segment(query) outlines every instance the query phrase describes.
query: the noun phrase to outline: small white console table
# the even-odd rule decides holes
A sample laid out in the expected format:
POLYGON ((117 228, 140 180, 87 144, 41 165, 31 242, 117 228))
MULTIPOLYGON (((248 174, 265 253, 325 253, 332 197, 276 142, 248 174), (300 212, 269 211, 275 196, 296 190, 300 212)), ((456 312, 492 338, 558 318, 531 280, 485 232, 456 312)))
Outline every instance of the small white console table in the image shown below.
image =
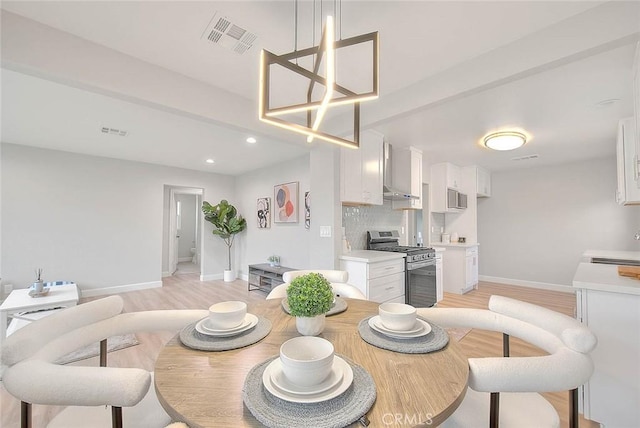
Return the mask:
POLYGON ((67 284, 51 287, 49 292, 46 296, 38 297, 33 297, 29 296, 29 289, 14 289, 0 306, 0 345, 6 337, 9 317, 20 319, 32 320, 35 318, 29 318, 28 312, 73 306, 77 305, 79 298, 78 288, 76 284, 67 284))

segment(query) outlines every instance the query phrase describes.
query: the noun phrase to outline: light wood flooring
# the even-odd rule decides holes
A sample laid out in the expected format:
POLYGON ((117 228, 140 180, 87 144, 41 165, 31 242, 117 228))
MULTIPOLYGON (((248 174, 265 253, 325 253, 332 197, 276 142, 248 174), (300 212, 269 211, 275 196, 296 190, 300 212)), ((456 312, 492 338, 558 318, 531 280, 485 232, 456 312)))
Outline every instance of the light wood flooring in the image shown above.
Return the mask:
MULTIPOLYGON (((163 287, 159 288, 125 293, 121 294, 124 300, 126 312, 160 309, 205 309, 214 303, 227 300, 259 301, 265 299, 265 294, 259 291, 248 292, 246 281, 238 280, 234 282, 212 281, 200 282, 198 274, 183 274, 163 279, 163 287)), ((445 298, 438 306, 443 307, 455 307, 486 308, 490 296, 496 294, 514 298, 543 306, 571 316, 575 314, 575 298, 574 294, 481 282, 478 289, 463 295, 445 293, 445 298)), ((138 333, 139 345, 108 354, 109 366, 138 367, 152 371, 156 357, 164 345, 175 333, 138 333)), ((502 338, 500 334, 478 330, 473 330, 459 341, 468 357, 500 356, 502 351, 502 338)), ((19 427, 19 401, 6 392, 2 386, 0 390, 0 427, 19 427)), ((37 405, 33 407, 34 428, 42 427, 62 409, 61 407, 37 405)), ((544 394, 558 411, 561 417, 562 427, 568 427, 568 393, 544 394)), ((539 355, 543 352, 517 339, 512 339, 511 352, 512 356, 527 355, 539 355)), ((581 418, 580 424, 581 428, 598 428, 598 424, 581 418)), ((86 365, 98 365, 97 358, 73 364, 86 365)), ((82 303, 93 299, 81 299, 82 303)))

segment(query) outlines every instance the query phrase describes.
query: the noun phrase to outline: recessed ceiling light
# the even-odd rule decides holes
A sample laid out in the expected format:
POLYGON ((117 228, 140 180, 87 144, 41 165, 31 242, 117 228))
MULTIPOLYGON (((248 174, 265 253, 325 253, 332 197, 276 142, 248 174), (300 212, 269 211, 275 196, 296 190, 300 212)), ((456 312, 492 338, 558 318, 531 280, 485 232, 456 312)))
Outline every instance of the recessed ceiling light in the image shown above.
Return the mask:
POLYGON ((248 137, 246 140, 246 142, 253 144, 257 142, 256 138, 252 137, 248 137))
POLYGON ((514 131, 502 131, 498 132, 492 133, 483 138, 484 145, 488 148, 501 151, 512 150, 520 147, 526 143, 527 137, 523 133, 514 131))
POLYGON ((216 162, 212 159, 208 159, 207 158, 206 163, 213 164, 216 162))

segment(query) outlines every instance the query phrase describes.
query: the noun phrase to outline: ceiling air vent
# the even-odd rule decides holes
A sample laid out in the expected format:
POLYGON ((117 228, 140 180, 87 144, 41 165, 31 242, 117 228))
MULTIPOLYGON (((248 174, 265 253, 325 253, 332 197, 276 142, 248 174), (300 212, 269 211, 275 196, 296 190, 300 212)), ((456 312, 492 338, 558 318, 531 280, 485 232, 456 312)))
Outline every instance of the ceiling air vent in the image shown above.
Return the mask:
POLYGON ((229 18, 223 16, 216 12, 203 33, 202 38, 207 40, 215 44, 220 45, 238 54, 243 54, 252 47, 253 43, 257 40, 257 36, 235 23, 229 18))
POLYGON ((107 127, 101 127, 101 132, 107 134, 111 135, 115 135, 123 137, 127 135, 128 131, 107 127))
POLYGON ((519 157, 515 157, 510 160, 514 161, 522 161, 531 160, 539 158, 539 155, 537 154, 531 154, 533 155, 528 155, 519 157))

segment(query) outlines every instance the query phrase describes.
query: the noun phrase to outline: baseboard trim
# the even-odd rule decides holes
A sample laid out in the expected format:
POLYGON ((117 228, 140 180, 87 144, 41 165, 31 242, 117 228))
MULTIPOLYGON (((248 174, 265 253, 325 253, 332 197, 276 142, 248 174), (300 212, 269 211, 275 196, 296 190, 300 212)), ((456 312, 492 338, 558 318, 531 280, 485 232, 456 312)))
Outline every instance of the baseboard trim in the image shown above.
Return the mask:
POLYGON ((163 271, 161 275, 162 275, 162 279, 163 278, 167 277, 172 276, 170 272, 166 271, 163 271))
POLYGON ((245 280, 243 281, 248 281, 248 274, 241 273, 240 275, 240 279, 245 280))
POLYGON ((154 281, 145 283, 131 284, 118 286, 108 287, 96 289, 81 289, 81 297, 93 297, 107 295, 117 294, 125 292, 135 291, 154 288, 158 288, 162 287, 162 281, 154 281))
POLYGON ((178 258, 178 262, 192 262, 192 257, 181 257, 183 258, 178 258))
POLYGON ((568 293, 575 293, 575 289, 568 285, 539 282, 522 280, 490 276, 480 275, 479 278, 482 281, 511 285, 532 288, 563 292, 568 293))

